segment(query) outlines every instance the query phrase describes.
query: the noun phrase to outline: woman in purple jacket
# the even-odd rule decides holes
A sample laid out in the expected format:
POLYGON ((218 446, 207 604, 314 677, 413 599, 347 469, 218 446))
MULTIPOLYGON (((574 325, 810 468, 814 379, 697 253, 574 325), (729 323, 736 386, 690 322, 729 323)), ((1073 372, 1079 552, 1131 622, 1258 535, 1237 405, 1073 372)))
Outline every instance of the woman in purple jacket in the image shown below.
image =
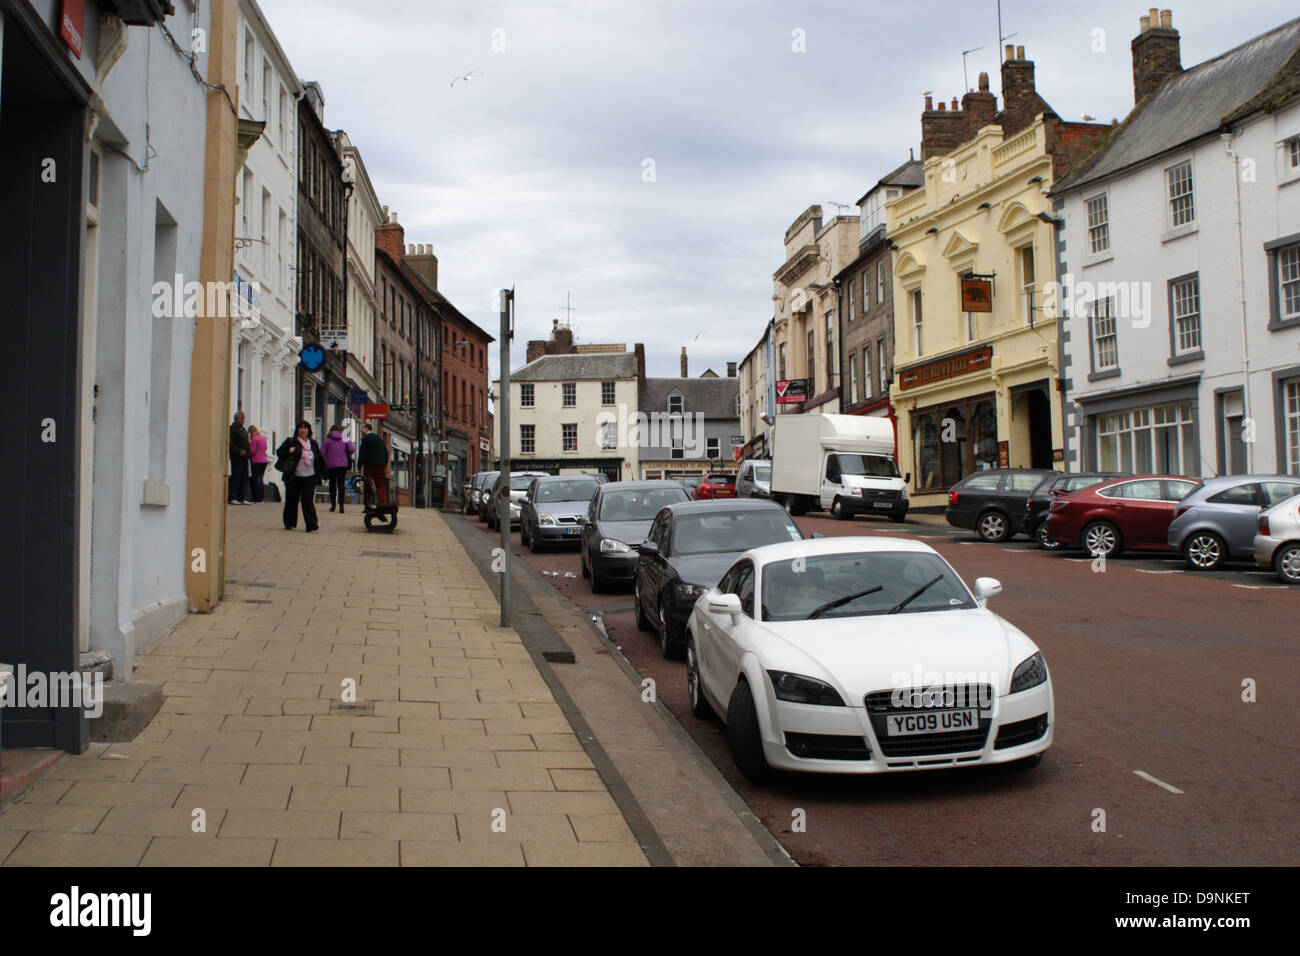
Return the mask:
POLYGON ((337 510, 340 514, 344 513, 344 500, 345 478, 354 449, 354 444, 344 439, 341 426, 336 424, 330 430, 321 447, 325 459, 326 471, 329 480, 330 512, 337 510))
POLYGON ((267 448, 267 441, 256 426, 250 426, 249 431, 250 436, 251 466, 251 479, 253 502, 260 503, 265 501, 264 480, 264 474, 268 463, 267 448))

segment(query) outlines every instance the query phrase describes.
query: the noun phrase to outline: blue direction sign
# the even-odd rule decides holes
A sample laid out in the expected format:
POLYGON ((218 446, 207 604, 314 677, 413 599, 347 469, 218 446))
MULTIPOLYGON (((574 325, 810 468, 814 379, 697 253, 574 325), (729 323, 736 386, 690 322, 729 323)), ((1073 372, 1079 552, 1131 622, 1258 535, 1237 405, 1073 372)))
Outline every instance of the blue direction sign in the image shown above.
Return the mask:
POLYGON ((309 371, 317 371, 325 365, 326 353, 320 345, 314 344, 308 344, 303 346, 300 352, 300 363, 303 368, 309 371))
POLYGON ((350 393, 349 405, 360 405, 367 404, 369 400, 367 391, 354 391, 350 393))

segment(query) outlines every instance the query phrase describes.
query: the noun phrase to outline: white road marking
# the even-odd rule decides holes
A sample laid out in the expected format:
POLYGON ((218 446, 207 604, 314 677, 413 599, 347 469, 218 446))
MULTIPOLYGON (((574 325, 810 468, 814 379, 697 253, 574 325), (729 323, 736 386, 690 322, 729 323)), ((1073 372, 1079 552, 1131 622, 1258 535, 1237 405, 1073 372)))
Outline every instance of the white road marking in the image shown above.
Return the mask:
POLYGON ((1160 569, 1151 569, 1133 568, 1140 573, 1157 574, 1176 574, 1185 573, 1180 569, 1170 569, 1166 570, 1160 569))
POLYGON ((1286 589, 1288 587, 1284 585, 1249 585, 1236 583, 1232 583, 1234 587, 1250 590, 1286 589))
POLYGON ((1183 791, 1141 770, 1132 771, 1138 776, 1161 787, 1174 794, 1183 794, 1183 791))

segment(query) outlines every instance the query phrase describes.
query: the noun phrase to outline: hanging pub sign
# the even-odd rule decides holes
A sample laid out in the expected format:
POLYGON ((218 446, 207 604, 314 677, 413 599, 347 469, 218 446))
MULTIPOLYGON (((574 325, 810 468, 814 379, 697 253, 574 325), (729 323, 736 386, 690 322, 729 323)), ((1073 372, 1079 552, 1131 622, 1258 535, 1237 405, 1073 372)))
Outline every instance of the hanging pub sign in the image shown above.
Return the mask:
POLYGON ((967 275, 960 278, 962 311, 967 312, 992 313, 992 278, 987 276, 967 275))

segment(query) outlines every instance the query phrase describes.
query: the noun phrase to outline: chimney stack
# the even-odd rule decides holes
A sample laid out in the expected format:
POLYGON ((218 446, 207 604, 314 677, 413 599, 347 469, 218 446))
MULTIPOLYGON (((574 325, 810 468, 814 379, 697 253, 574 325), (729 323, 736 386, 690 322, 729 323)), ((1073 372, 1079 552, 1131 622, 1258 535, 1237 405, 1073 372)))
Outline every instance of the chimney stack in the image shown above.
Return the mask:
POLYGON ((1158 10, 1152 7, 1146 16, 1140 17, 1140 33, 1131 43, 1135 98, 1135 103, 1139 103, 1158 89, 1167 80, 1182 73, 1179 32, 1172 27, 1172 14, 1170 10, 1158 10))
POLYGON ((989 92, 989 78, 987 72, 980 72, 978 82, 978 92, 969 92, 962 98, 961 109, 966 117, 966 130, 968 138, 972 138, 982 127, 996 123, 997 98, 989 92))
POLYGON ((688 368, 687 351, 684 345, 681 350, 680 365, 680 369, 681 377, 684 378, 688 377, 688 368))
POLYGON ((644 392, 646 378, 645 369, 645 351, 644 344, 640 343, 635 343, 633 348, 636 363, 638 383, 638 396, 644 392))
POLYGON ((1025 48, 1007 45, 1008 56, 1002 65, 1002 87, 1003 107, 1001 121, 1004 138, 1008 139, 1032 124, 1038 114, 1049 109, 1036 92, 1034 61, 1025 59, 1025 48))
POLYGON ((928 95, 925 99, 926 108, 922 115, 921 162, 933 156, 945 154, 957 148, 968 138, 966 126, 967 118, 960 110, 955 96, 952 101, 952 109, 948 110, 948 104, 942 100, 937 103, 937 107, 932 108, 932 98, 928 95))
POLYGON ((422 243, 411 246, 412 251, 408 253, 406 264, 415 272, 433 289, 437 290, 438 261, 431 244, 422 243))
POLYGON ((395 262, 400 263, 404 256, 406 245, 404 241, 404 229, 398 222, 397 212, 389 212, 386 222, 376 228, 376 247, 384 252, 395 262))
POLYGON ((737 375, 737 363, 733 361, 729 361, 727 364, 727 378, 735 378, 737 375))

